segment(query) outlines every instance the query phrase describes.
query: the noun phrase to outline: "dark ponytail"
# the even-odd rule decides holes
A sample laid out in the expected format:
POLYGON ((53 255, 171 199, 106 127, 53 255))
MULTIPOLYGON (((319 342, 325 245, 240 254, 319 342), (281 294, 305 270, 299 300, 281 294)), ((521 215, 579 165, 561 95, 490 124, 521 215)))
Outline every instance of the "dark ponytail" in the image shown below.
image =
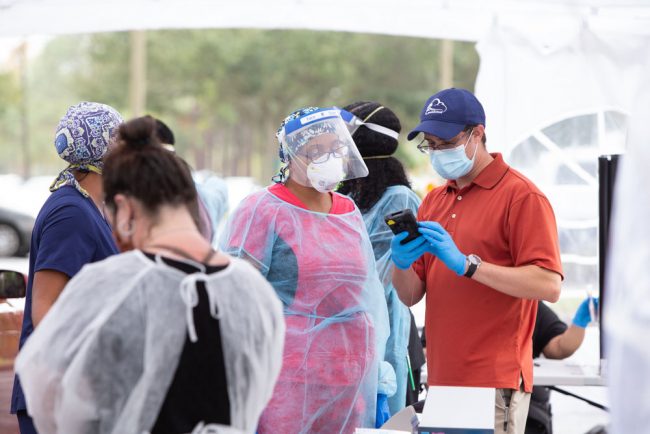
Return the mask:
POLYGON ((156 124, 154 119, 148 115, 143 117, 134 119, 128 122, 121 124, 118 130, 118 142, 131 149, 140 151, 150 146, 159 146, 160 142, 156 134, 156 124))
POLYGON ((178 156, 162 147, 156 132, 156 120, 148 115, 124 123, 119 127, 115 144, 104 157, 103 183, 106 205, 114 207, 114 196, 120 193, 134 198, 141 202, 149 213, 153 214, 163 205, 187 205, 190 210, 196 206, 197 194, 189 168, 178 156))

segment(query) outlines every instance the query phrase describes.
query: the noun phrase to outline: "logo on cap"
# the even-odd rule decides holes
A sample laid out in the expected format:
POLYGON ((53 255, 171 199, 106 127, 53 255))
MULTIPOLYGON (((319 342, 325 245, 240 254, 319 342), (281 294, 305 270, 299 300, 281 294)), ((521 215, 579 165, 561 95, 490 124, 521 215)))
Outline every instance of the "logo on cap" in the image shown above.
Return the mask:
POLYGON ((434 98, 427 107, 425 112, 425 116, 431 114, 439 114, 443 113, 447 111, 447 107, 440 99, 436 98, 434 98))

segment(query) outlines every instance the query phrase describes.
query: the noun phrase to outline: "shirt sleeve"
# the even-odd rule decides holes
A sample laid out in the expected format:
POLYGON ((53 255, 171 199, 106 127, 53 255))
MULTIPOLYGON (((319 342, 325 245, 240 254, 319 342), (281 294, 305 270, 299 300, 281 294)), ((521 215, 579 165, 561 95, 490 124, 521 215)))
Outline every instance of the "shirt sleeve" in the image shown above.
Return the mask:
POLYGON ((545 303, 540 301, 538 307, 537 317, 533 337, 533 356, 538 357, 543 351, 546 346, 553 338, 562 334, 567 330, 567 325, 562 321, 559 318, 552 309, 548 307, 545 303))
POLYGON ((513 204, 510 210, 508 221, 508 226, 511 254, 515 266, 534 265, 556 272, 563 277, 559 247, 557 227, 555 217, 551 206, 547 198, 540 194, 531 193, 513 204))
POLYGON ((93 261, 96 248, 96 243, 93 236, 94 232, 91 219, 81 208, 73 205, 66 205, 52 211, 48 215, 41 234, 37 256, 34 266, 34 271, 53 270, 61 272, 72 278, 85 264, 93 261))

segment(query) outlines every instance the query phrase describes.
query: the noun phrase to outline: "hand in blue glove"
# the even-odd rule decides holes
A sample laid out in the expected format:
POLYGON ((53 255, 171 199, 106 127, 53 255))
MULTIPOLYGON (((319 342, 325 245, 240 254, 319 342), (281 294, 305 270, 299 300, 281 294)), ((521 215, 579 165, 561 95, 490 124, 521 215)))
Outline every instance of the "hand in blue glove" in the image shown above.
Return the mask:
POLYGON ((394 236, 391 242, 391 259, 399 269, 405 270, 411 267, 412 264, 428 250, 428 243, 425 238, 421 236, 403 245, 400 242, 408 236, 408 232, 405 231, 394 236))
POLYGON ((391 415, 390 414, 387 397, 385 394, 378 394, 377 396, 376 419, 375 428, 379 428, 390 419, 391 415))
POLYGON ((589 323, 595 320, 595 318, 592 318, 589 307, 590 299, 593 300, 593 308, 594 312, 598 312, 598 304, 599 300, 597 297, 593 298, 588 297, 581 303, 577 310, 573 319, 573 323, 577 326, 582 328, 586 328, 589 323))
POLYGON ((460 276, 464 274, 466 265, 466 255, 460 252, 449 234, 439 223, 430 221, 423 221, 418 223, 419 227, 419 231, 430 245, 429 251, 440 259, 447 267, 460 276))

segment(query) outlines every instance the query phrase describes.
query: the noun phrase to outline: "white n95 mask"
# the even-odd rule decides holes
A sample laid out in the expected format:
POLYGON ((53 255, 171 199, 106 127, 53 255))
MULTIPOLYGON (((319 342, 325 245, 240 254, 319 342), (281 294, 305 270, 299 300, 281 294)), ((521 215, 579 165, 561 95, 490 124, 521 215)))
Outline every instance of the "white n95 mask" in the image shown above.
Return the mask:
POLYGON ((313 188, 322 193, 333 191, 340 182, 344 179, 345 175, 343 168, 343 159, 339 157, 335 157, 330 154, 326 161, 321 163, 311 162, 307 168, 307 176, 313 188))

